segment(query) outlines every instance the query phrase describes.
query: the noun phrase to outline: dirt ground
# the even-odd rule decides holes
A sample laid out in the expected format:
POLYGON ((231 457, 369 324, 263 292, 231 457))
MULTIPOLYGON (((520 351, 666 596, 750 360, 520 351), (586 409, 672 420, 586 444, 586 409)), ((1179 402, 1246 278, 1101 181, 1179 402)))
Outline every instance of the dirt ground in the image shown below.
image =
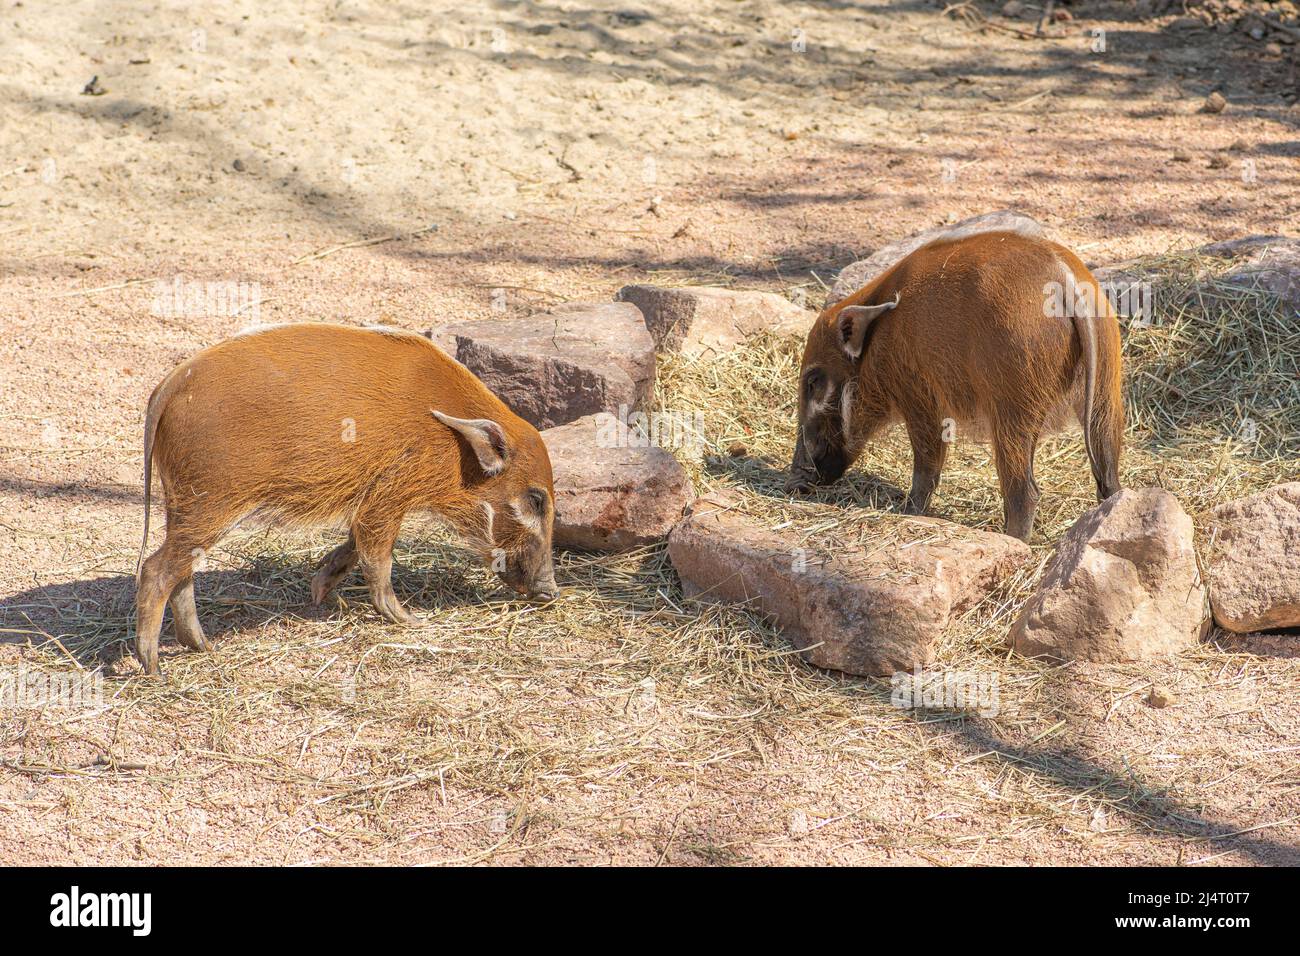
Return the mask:
MULTIPOLYGON (((1007 206, 1037 217, 1094 264, 1258 233, 1294 233, 1300 212, 1300 112, 1295 44, 1195 6, 1144 17, 1129 3, 1078 3, 1036 38, 1036 6, 1013 20, 988 3, 866 2, 377 2, 0 2, 0 666, 95 667, 126 636, 141 523, 141 427, 147 394, 175 362, 255 321, 327 320, 418 327, 612 294, 629 281, 702 282, 776 291, 817 306, 837 269, 886 242, 937 224, 1007 206), (176 280, 251 283, 239 314, 174 314, 154 307, 159 287, 176 280), (1224 112, 1201 110, 1212 91, 1227 98, 1224 112)), ((128 672, 106 679, 104 706, 88 711, 0 709, 0 861, 8 863, 910 863, 1300 864, 1300 722, 1294 635, 1205 645, 1160 666, 1027 671, 1015 715, 1002 723, 897 714, 880 688, 804 668, 757 622, 751 639, 711 638, 719 614, 679 614, 678 595, 632 594, 639 566, 566 557, 561 585, 598 581, 589 621, 606 637, 529 631, 541 610, 518 611, 453 549, 429 544, 418 522, 404 538, 399 582, 414 607, 449 624, 431 645, 379 623, 356 587, 341 611, 303 608, 310 563, 328 539, 243 538, 199 582, 199 609, 219 643, 214 656, 185 655, 167 641, 162 688, 128 672), (1175 688, 1176 706, 1157 710, 1143 703, 1152 682, 1175 688), (656 687, 650 717, 629 705, 656 687)))

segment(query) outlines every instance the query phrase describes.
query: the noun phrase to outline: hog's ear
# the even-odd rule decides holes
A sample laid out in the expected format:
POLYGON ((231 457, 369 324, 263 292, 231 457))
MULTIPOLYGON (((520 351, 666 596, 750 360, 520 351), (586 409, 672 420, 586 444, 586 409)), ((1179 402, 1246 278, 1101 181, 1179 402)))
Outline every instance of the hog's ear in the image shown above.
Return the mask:
POLYGON ((489 477, 497 476, 504 468, 508 454, 505 434, 500 425, 490 419, 458 419, 431 409, 432 414, 437 420, 460 434, 472 448, 485 474, 489 477))
POLYGON ((841 346, 848 358, 855 362, 861 357, 868 332, 873 322, 881 315, 897 306, 900 296, 896 293, 894 300, 877 305, 853 305, 842 308, 836 317, 836 326, 841 346))

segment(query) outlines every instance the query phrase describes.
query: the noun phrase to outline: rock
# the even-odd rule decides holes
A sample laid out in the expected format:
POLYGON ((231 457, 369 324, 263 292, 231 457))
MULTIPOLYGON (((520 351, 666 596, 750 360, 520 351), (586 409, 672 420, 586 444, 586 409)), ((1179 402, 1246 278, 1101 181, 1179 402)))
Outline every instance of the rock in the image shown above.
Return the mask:
POLYGON ((630 304, 578 302, 559 306, 549 312, 522 318, 456 323, 434 328, 428 336, 478 377, 515 412, 540 430, 564 424, 601 411, 639 410, 652 395, 655 379, 655 347, 638 310, 630 304))
POLYGON ((1215 91, 1208 95, 1201 109, 1202 112, 1214 114, 1222 113, 1227 106, 1227 102, 1221 93, 1215 91))
POLYGON ((745 458, 748 454, 748 448, 745 443, 737 441, 730 444, 727 449, 728 456, 734 458, 745 458))
POLYGON ((701 287, 668 288, 651 285, 628 285, 619 290, 615 300, 634 304, 644 316, 645 323, 658 349, 695 354, 706 351, 726 352, 759 330, 785 335, 805 335, 815 319, 814 314, 775 294, 756 291, 735 291, 721 288, 701 287))
POLYGON ((1176 696, 1170 688, 1162 685, 1154 685, 1150 690, 1147 700, 1148 705, 1157 709, 1166 708, 1176 702, 1176 696))
POLYGON ((1010 210, 1003 210, 973 217, 950 224, 933 228, 881 247, 865 259, 852 263, 840 272, 826 300, 827 307, 852 294, 919 247, 947 235, 963 235, 1002 230, 1013 230, 1047 237, 1047 230, 1033 218, 1010 210))
POLYGON ((1204 592, 1193 548, 1193 523, 1173 496, 1161 489, 1122 490, 1088 512, 1062 537, 1038 587, 1011 628, 1010 641, 1017 651, 1027 657, 1044 656, 1063 661, 1121 662, 1142 660, 1177 651, 1194 643, 1208 627, 1204 592))
POLYGON ((1134 259, 1103 266, 1088 266, 1118 316, 1125 318, 1151 322, 1155 316, 1155 297, 1160 278, 1143 259, 1134 259))
MULTIPOLYGON (((1300 239, 1278 236, 1257 235, 1206 245, 1193 251, 1198 255, 1233 260, 1225 271, 1217 277, 1216 283, 1248 290, 1259 288, 1278 296, 1287 309, 1300 309, 1300 239)), ((1154 297, 1160 294, 1161 276, 1152 269, 1153 263, 1135 259, 1090 268, 1120 315, 1135 316, 1141 312, 1151 318, 1154 297)))
POLYGON ((1277 236, 1258 235, 1203 246, 1198 251, 1204 255, 1234 260, 1229 270, 1219 278, 1219 282, 1245 289, 1261 288, 1280 297, 1288 308, 1300 309, 1300 239, 1277 236))
POLYGON ((669 555, 688 595, 709 602, 748 604, 773 618, 811 664, 853 674, 881 676, 925 666, 933 660, 935 643, 955 616, 977 603, 987 592, 1029 558, 1028 546, 1016 539, 931 518, 880 518, 881 539, 864 546, 839 539, 809 540, 795 530, 774 531, 767 522, 745 515, 740 500, 717 494, 697 501, 669 537, 669 555))
POLYGON ((1300 482, 1290 482, 1220 506, 1211 511, 1207 526, 1212 542, 1207 570, 1214 621, 1221 627, 1237 633, 1300 626, 1300 482))
POLYGON ((541 432, 553 465, 555 497, 554 543, 560 547, 598 551, 622 551, 663 540, 695 497, 686 471, 667 450, 659 447, 636 447, 638 436, 618 427, 618 418, 602 413, 541 432))

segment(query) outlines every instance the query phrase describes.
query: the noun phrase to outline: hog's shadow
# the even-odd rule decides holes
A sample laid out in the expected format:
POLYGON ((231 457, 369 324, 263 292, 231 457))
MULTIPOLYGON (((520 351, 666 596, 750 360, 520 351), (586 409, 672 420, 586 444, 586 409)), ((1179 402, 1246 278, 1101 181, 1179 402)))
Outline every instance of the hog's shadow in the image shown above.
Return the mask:
MULTIPOLYGON (((133 576, 120 574, 34 587, 0 599, 0 644, 61 647, 85 668, 109 667, 132 651, 135 631, 135 581, 133 576)), ((310 586, 316 555, 300 560, 258 556, 229 569, 197 572, 194 580, 199 617, 208 638, 220 637, 283 618, 306 621, 337 619, 359 614, 379 625, 384 622, 369 604, 368 591, 359 570, 352 573, 319 607, 311 605, 310 586)), ((498 595, 496 589, 486 586, 466 553, 453 547, 433 547, 421 542, 422 565, 432 550, 432 566, 415 568, 405 565, 400 549, 396 554, 392 580, 397 597, 415 614, 429 613, 455 606, 479 604, 498 595)), ((168 608, 159 647, 165 654, 178 653, 168 608)))
POLYGON ((777 465, 767 458, 755 456, 734 457, 726 455, 709 455, 704 458, 705 473, 715 477, 725 477, 754 493, 783 500, 869 509, 890 513, 902 514, 907 491, 878 475, 855 467, 834 483, 817 487, 808 493, 793 495, 786 491, 785 484, 791 474, 787 465, 777 465))

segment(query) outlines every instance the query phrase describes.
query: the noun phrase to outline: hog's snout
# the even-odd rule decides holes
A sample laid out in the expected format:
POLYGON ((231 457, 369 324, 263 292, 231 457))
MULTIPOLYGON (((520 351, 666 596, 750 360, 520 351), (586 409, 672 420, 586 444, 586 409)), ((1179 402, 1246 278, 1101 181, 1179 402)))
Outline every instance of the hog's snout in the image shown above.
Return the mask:
POLYGON ((847 454, 838 445, 819 439, 806 441, 803 428, 798 436, 789 476, 785 486, 788 493, 803 494, 811 492, 816 486, 830 484, 842 477, 850 464, 847 454))
POLYGON ((555 580, 553 566, 548 556, 544 564, 531 573, 521 561, 509 561, 505 569, 498 571, 498 577, 516 592, 533 600, 548 601, 555 600, 559 595, 559 589, 555 580))

